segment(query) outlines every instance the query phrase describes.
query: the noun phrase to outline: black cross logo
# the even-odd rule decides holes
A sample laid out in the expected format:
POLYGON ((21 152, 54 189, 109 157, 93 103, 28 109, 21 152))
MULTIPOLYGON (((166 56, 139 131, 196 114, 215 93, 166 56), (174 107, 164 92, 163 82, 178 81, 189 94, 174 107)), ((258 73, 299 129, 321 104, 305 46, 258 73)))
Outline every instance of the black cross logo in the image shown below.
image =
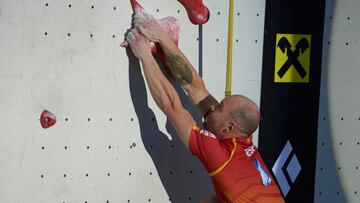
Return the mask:
POLYGON ((279 40, 277 47, 278 46, 284 54, 286 50, 286 54, 288 57, 287 61, 284 63, 277 73, 280 78, 284 76, 291 66, 292 65, 294 66, 296 70, 303 79, 307 75, 306 71, 298 60, 298 57, 300 53, 300 50, 302 54, 303 53, 309 48, 309 43, 307 39, 305 38, 301 38, 299 42, 297 43, 295 47, 296 47, 295 51, 291 51, 291 45, 287 38, 283 37, 279 40))

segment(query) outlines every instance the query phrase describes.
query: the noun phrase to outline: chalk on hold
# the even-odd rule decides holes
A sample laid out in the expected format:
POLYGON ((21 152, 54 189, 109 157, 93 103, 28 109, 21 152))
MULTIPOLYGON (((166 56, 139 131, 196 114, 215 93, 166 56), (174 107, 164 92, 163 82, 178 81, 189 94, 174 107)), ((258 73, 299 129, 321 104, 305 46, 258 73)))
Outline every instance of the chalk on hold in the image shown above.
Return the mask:
POLYGON ((40 121, 41 125, 44 129, 51 127, 56 123, 56 118, 54 114, 47 110, 44 110, 41 115, 40 117, 40 121))
POLYGON ((194 24, 197 25, 201 25, 206 23, 209 19, 210 13, 207 7, 203 4, 202 0, 178 0, 185 8, 187 12, 189 20, 194 24))

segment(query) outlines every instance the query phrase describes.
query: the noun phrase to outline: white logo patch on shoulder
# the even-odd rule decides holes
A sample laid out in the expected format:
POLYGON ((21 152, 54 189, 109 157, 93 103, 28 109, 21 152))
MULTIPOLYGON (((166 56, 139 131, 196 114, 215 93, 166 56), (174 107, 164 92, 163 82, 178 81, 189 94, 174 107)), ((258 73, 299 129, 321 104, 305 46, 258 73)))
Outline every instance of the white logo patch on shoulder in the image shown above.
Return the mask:
POLYGON ((245 152, 246 156, 250 157, 254 154, 255 150, 256 150, 254 145, 251 146, 245 149, 245 152))
POLYGON ((200 130, 200 134, 204 135, 205 136, 206 136, 216 139, 216 136, 210 132, 206 130, 202 130, 204 129, 200 130))

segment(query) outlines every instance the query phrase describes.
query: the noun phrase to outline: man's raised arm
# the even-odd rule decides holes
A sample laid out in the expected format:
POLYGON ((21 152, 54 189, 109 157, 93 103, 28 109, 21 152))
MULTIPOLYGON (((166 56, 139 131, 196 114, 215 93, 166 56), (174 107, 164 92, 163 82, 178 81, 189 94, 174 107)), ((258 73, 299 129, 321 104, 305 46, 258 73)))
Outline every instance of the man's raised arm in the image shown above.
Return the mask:
POLYGON ((153 56, 149 45, 149 41, 140 33, 136 29, 132 29, 128 34, 127 39, 126 39, 130 46, 134 54, 141 62, 148 87, 155 102, 158 106, 165 114, 173 125, 183 143, 188 147, 188 142, 190 134, 192 127, 196 124, 189 112, 184 109, 182 105, 179 97, 175 89, 163 74, 160 69, 156 61, 153 56))
POLYGON ((202 115, 205 116, 209 109, 211 105, 218 104, 217 100, 207 91, 205 84, 192 65, 181 51, 162 28, 155 18, 149 14, 143 9, 134 16, 134 24, 140 31, 143 34, 150 40, 153 42, 158 42, 160 45, 164 53, 168 67, 170 67, 172 74, 182 86, 187 93, 189 97, 193 104, 197 106, 202 115))

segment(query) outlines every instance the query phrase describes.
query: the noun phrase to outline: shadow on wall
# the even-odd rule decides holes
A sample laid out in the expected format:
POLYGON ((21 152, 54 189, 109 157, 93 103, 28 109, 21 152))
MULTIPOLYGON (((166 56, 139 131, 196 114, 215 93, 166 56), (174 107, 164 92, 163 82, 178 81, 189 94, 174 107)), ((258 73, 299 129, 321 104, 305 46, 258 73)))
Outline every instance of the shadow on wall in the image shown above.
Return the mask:
MULTIPOLYGON (((173 139, 169 140, 165 134, 160 130, 154 112, 149 108, 146 88, 144 79, 142 75, 139 61, 128 48, 127 55, 129 59, 129 83, 131 96, 135 111, 138 119, 142 141, 154 164, 157 170, 158 174, 171 202, 177 203, 190 202, 199 202, 200 198, 209 193, 214 193, 212 184, 204 169, 200 163, 183 144, 178 137, 175 130, 167 120, 166 127, 167 131, 173 139)), ((197 122, 201 121, 200 115, 195 113, 196 111, 181 88, 177 85, 173 83, 182 101, 184 107, 195 117, 197 122)))
POLYGON ((325 202, 347 202, 344 190, 347 188, 343 188, 341 182, 341 175, 337 167, 336 154, 337 154, 335 146, 336 140, 334 140, 336 135, 332 132, 331 127, 332 115, 334 115, 333 109, 331 109, 329 103, 331 102, 330 97, 331 93, 329 86, 333 81, 329 81, 330 66, 329 61, 330 48, 334 49, 332 39, 336 39, 332 37, 334 30, 333 26, 334 22, 333 19, 335 14, 335 10, 338 3, 336 0, 326 0, 326 5, 324 25, 323 45, 322 56, 322 65, 319 109, 318 124, 317 163, 316 170, 315 193, 314 202, 320 203, 325 202))

